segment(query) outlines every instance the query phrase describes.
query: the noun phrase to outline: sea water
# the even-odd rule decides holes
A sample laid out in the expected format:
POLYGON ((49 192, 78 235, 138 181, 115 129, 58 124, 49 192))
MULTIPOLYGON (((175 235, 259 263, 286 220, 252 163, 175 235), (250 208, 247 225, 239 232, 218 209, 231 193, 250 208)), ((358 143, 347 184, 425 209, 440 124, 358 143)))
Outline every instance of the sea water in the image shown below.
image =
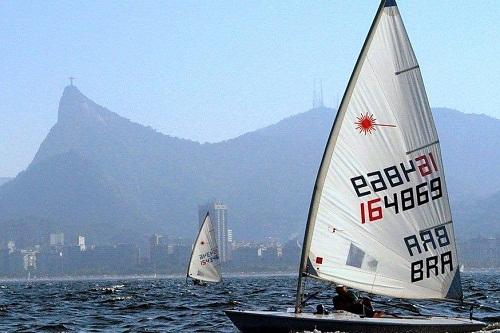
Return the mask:
MULTIPOLYGON (((223 312, 228 309, 263 310, 285 311, 294 304, 296 275, 269 276, 225 276, 223 283, 216 285, 194 286, 181 277, 89 279, 50 281, 0 281, 0 332, 186 332, 236 332, 235 328, 223 312)), ((462 273, 462 279, 466 301, 481 303, 483 307, 474 310, 473 317, 490 323, 490 329, 499 328, 500 316, 500 297, 499 272, 484 273, 462 273)), ((469 308, 450 303, 439 303, 423 301, 410 301, 421 314, 469 317, 469 308)), ((331 299, 334 293, 333 288, 323 283, 308 281, 306 286, 309 293, 323 291, 308 302, 308 311, 312 311, 317 304, 322 303, 328 308, 332 306, 331 299)), ((375 307, 391 313, 402 314, 406 310, 374 302, 375 307)), ((408 301, 394 300, 383 297, 373 297, 378 301, 399 306, 407 306, 408 301)))

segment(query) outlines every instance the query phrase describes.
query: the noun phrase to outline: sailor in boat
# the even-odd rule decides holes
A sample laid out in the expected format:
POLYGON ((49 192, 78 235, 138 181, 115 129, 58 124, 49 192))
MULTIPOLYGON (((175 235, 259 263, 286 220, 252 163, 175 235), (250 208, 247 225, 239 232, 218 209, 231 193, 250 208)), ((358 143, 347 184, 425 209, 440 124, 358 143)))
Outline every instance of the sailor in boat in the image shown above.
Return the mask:
POLYGON ((193 280, 193 284, 199 286, 204 286, 207 284, 204 281, 197 279, 194 278, 193 280))
POLYGON ((336 290, 337 294, 333 299, 333 303, 336 310, 343 310, 368 317, 379 318, 383 316, 384 312, 382 311, 374 311, 374 310, 369 299, 365 298, 360 298, 357 294, 350 290, 346 287, 342 285, 338 285, 335 290, 336 290))
POLYGON ((323 304, 318 304, 316 307, 316 311, 313 313, 315 314, 328 315, 329 313, 327 309, 325 308, 323 304))

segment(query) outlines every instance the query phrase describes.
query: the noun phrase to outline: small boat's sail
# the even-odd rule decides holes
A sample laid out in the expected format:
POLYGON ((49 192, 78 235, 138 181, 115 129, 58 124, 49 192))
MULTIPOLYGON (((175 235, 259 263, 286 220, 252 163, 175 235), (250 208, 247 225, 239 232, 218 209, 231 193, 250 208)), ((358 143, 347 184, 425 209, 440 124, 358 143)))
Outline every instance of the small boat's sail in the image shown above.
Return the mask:
POLYGON ((345 93, 329 138, 318 175, 310 209, 304 244, 297 298, 297 307, 301 305, 303 290, 303 277, 309 276, 353 287, 371 293, 403 298, 462 299, 458 259, 439 142, 418 64, 414 54, 398 9, 394 0, 387 0, 382 2, 364 45, 345 93))
POLYGON ((213 282, 221 282, 221 268, 216 239, 214 229, 208 212, 202 224, 195 242, 188 267, 187 276, 193 279, 202 281, 213 282))

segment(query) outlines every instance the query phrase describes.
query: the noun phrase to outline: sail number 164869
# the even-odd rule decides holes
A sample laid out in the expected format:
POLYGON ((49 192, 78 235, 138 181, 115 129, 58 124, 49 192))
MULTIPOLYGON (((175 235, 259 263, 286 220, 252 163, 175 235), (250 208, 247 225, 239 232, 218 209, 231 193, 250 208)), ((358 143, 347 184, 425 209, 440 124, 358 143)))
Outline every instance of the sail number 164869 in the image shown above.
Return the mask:
POLYGON ((382 200, 380 197, 376 198, 360 203, 360 215, 361 223, 374 222, 383 218, 383 208, 392 208, 395 214, 398 214, 402 211, 406 211, 425 204, 431 201, 442 197, 443 194, 441 184, 441 177, 436 177, 428 182, 424 182, 414 187, 407 188, 388 196, 384 196, 382 200))

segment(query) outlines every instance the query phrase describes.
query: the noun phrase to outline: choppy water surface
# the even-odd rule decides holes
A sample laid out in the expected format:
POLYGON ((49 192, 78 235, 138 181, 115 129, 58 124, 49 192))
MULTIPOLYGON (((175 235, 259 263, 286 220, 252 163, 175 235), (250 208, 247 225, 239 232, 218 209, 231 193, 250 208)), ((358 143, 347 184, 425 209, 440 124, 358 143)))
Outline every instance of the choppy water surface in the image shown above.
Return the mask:
MULTIPOLYGON (((234 332, 235 329, 223 311, 231 308, 270 310, 282 310, 293 306, 295 292, 296 280, 295 276, 283 276, 257 277, 226 277, 223 284, 203 287, 195 287, 180 278, 150 279, 121 279, 103 280, 7 282, 0 283, 0 332, 7 332, 99 332, 103 331, 122 332, 163 332, 167 331, 180 332, 234 332)), ((491 324, 490 329, 499 328, 500 315, 498 311, 500 299, 499 273, 464 273, 463 284, 467 300, 481 303, 485 307, 475 310, 474 316, 491 324)), ((468 309, 452 304, 441 304, 425 302, 412 302, 424 314, 450 315, 468 317, 468 309)), ((310 309, 314 305, 320 303, 330 306, 333 290, 325 290, 320 297, 310 301, 310 309)), ((308 289, 311 292, 324 289, 326 285, 309 282, 308 289)), ((403 313, 403 310, 380 305, 376 306, 392 313, 403 313)), ((374 298, 380 301, 387 302, 386 298, 374 298)), ((402 304, 394 300, 390 304, 402 304)))

